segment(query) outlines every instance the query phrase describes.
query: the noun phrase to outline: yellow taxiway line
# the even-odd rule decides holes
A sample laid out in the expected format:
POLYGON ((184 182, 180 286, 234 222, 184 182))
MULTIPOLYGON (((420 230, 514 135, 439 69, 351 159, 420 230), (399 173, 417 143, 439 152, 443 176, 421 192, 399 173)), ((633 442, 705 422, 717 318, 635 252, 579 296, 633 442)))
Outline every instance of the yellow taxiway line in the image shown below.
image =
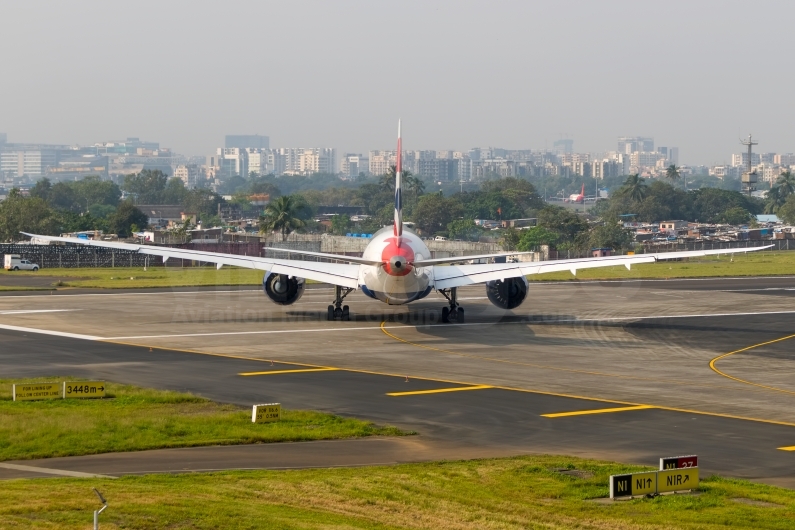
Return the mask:
POLYGON ((541 417, 554 418, 575 416, 597 414, 621 412, 628 411, 652 409, 657 408, 650 405, 636 405, 638 406, 621 407, 613 408, 595 409, 567 412, 546 414, 542 414, 541 417))
POLYGON ((780 447, 777 449, 784 451, 795 451, 795 446, 790 446, 786 447, 780 447))
POLYGON ((795 395, 795 392, 761 384, 741 379, 730 375, 720 370, 715 366, 716 362, 729 356, 761 347, 795 338, 795 334, 787 336, 753 345, 726 353, 714 358, 709 362, 709 366, 713 371, 726 378, 745 384, 769 390, 788 394, 795 395))
POLYGON ((324 367, 320 368, 295 369, 285 370, 276 370, 268 371, 252 372, 248 372, 238 373, 238 375, 243 376, 277 375, 280 374, 297 373, 316 372, 335 371, 339 371, 339 368, 329 367, 324 367))
POLYGON ((493 388, 491 385, 475 385, 471 386, 446 388, 435 389, 415 391, 395 392, 385 394, 388 396, 398 396, 419 395, 441 393, 462 391, 477 390, 493 388))

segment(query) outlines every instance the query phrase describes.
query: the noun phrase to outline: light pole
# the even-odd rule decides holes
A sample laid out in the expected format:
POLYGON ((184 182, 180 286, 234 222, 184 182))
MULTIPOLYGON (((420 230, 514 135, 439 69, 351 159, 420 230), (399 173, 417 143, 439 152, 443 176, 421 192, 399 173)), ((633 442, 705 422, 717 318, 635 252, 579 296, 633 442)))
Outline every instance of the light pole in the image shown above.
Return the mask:
POLYGON ((99 521, 99 514, 103 512, 107 507, 107 501, 103 496, 96 488, 92 488, 94 492, 102 503, 103 503, 103 507, 97 511, 94 511, 94 527, 93 525, 94 530, 98 530, 99 526, 98 519, 99 521))

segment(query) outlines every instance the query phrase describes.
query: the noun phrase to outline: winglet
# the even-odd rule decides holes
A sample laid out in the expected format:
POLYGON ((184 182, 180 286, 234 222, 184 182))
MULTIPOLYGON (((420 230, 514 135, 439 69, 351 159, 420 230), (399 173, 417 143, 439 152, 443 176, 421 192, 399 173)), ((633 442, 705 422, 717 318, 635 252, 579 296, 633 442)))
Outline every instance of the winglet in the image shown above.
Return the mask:
POLYGON ((399 119, 398 128, 398 136, 396 160, 396 167, 395 198, 394 221, 394 236, 401 236, 403 227, 402 220, 402 181, 401 177, 402 167, 402 149, 401 126, 401 122, 399 119))

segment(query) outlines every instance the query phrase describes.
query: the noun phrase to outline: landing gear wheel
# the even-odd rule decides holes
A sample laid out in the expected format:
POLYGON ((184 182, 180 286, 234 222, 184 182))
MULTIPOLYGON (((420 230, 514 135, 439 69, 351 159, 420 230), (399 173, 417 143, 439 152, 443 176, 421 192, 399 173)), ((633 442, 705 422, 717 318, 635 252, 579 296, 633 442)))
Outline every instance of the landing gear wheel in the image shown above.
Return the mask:
POLYGON ((443 307, 441 317, 442 322, 445 323, 449 323, 450 321, 450 309, 447 307, 443 307))
POLYGON ((334 307, 333 305, 329 305, 327 309, 327 319, 332 322, 335 318, 334 311, 334 307))
POLYGON ((342 320, 345 321, 350 321, 349 305, 344 305, 342 308, 342 320))
POLYGON ((342 319, 342 310, 341 308, 338 308, 334 309, 334 315, 335 319, 337 318, 342 319))
POLYGON ((456 317, 457 323, 462 324, 465 322, 465 316, 464 309, 460 307, 457 309, 457 313, 456 317))

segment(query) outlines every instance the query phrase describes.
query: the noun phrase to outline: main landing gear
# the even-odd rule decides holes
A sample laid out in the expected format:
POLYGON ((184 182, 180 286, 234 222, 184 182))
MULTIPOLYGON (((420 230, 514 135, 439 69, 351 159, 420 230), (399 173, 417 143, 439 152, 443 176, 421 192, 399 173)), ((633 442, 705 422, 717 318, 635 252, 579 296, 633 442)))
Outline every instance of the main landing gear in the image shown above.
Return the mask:
POLYGON ((457 304, 457 288, 454 287, 449 289, 440 289, 439 292, 449 301, 449 307, 443 307, 442 312, 441 319, 443 323, 450 323, 451 318, 460 324, 464 323, 465 319, 464 309, 457 304))
POLYGON ((335 301, 333 305, 329 305, 327 309, 327 320, 332 321, 338 319, 349 322, 350 318, 349 305, 342 305, 342 302, 347 295, 351 293, 354 289, 350 288, 344 288, 340 286, 335 286, 335 301))

